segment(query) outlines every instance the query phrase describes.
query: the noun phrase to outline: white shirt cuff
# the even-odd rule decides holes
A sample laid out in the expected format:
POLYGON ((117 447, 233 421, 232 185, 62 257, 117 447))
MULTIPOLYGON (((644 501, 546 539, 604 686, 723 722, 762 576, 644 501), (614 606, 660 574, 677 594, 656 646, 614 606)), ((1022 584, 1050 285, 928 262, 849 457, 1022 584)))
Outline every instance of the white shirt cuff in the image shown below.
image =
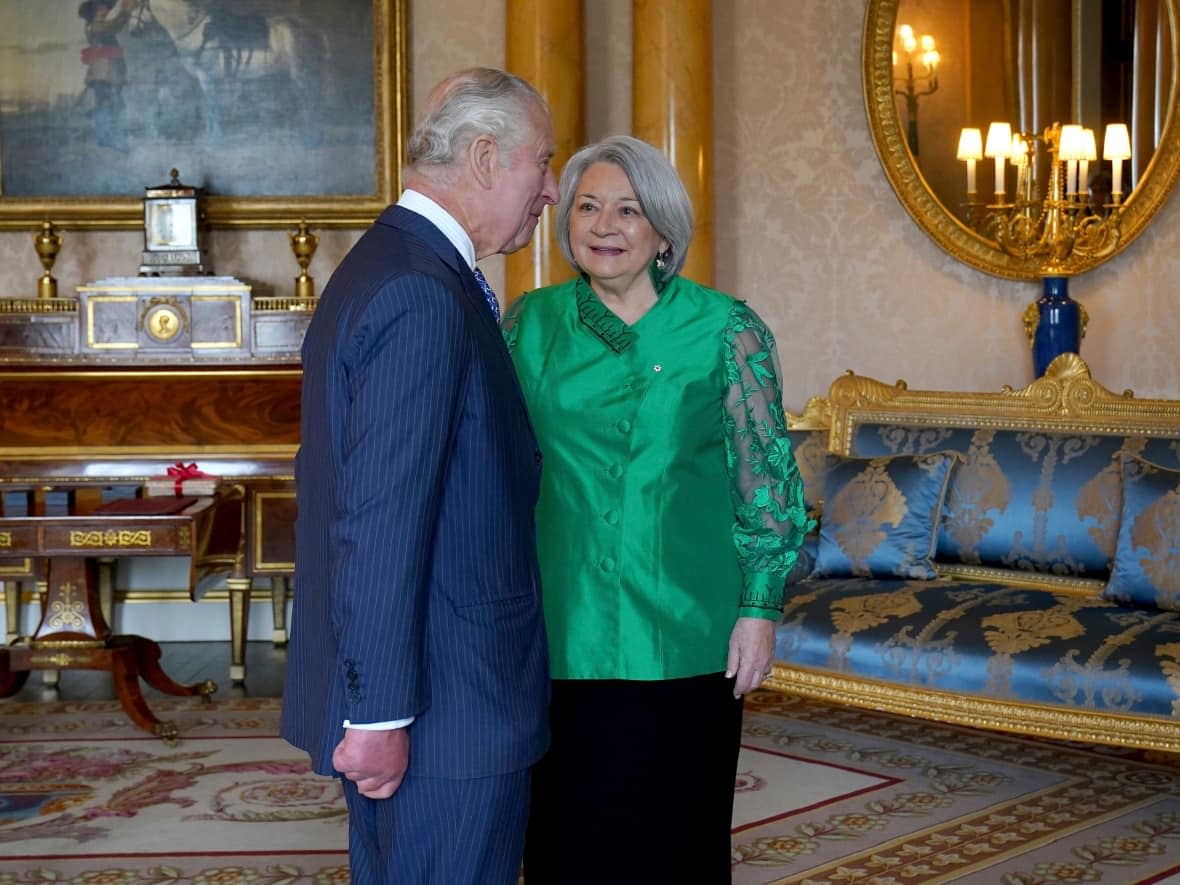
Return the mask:
POLYGON ((383 722, 365 723, 353 723, 347 719, 343 722, 344 728, 348 729, 378 731, 379 730, 391 730, 405 727, 414 721, 414 717, 407 718, 383 722))

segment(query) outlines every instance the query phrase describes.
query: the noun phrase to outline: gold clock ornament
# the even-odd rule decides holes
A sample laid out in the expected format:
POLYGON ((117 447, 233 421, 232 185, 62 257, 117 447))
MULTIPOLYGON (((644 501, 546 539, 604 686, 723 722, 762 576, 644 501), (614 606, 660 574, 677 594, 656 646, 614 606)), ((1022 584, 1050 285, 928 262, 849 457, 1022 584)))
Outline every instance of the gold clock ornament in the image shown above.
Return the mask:
POLYGON ((201 242, 203 214, 201 207, 201 190, 180 182, 178 170, 174 168, 170 170, 170 181, 166 184, 145 188, 144 207, 144 249, 139 270, 140 276, 202 275, 210 272, 206 265, 206 256, 201 242))

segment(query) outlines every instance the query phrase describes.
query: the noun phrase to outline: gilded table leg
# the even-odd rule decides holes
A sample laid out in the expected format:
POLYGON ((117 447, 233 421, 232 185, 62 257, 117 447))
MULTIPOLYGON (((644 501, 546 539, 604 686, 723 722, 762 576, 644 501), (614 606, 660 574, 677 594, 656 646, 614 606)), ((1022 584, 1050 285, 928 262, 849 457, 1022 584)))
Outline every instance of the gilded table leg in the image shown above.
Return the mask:
POLYGON ((273 645, 282 646, 287 643, 286 614, 286 607, 289 596, 290 579, 284 576, 276 576, 271 578, 271 591, 274 628, 272 638, 273 645))
POLYGON ((6 642, 11 643, 19 636, 20 626, 20 606, 22 586, 21 582, 9 580, 3 583, 6 614, 6 642))
POLYGON ((234 684, 244 682, 246 676, 245 653, 250 603, 251 578, 235 577, 227 579, 230 601, 231 662, 230 671, 230 679, 234 684))

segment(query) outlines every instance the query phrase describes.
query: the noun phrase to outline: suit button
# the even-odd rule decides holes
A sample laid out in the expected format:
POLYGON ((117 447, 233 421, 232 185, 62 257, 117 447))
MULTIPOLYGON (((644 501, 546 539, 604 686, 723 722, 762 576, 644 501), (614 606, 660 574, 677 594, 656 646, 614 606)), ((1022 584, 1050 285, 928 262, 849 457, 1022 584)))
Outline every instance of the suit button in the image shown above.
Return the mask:
POLYGON ((604 557, 600 562, 600 568, 605 572, 609 573, 615 571, 615 561, 609 557, 604 557))
POLYGON ((543 460, 543 456, 540 450, 536 450, 534 453, 535 463, 539 465, 543 460))
POLYGON ((613 526, 619 524, 619 515, 617 511, 613 510, 608 510, 603 514, 603 518, 606 523, 613 526))

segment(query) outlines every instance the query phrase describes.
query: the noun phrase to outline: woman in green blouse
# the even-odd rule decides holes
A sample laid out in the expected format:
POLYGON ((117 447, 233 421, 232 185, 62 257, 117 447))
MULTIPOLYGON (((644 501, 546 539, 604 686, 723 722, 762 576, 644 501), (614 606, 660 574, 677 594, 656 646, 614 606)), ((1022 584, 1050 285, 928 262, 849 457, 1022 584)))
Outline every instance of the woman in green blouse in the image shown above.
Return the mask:
POLYGON ((572 157, 561 176, 557 229, 563 252, 578 273, 567 283, 534 291, 518 300, 505 319, 505 332, 545 460, 536 522, 552 671, 551 750, 536 768, 525 864, 527 885, 730 881, 730 829, 743 697, 769 674, 784 585, 808 526, 798 471, 787 440, 774 338, 747 304, 679 276, 692 233, 692 204, 675 170, 658 149, 623 135, 584 148, 572 157))

